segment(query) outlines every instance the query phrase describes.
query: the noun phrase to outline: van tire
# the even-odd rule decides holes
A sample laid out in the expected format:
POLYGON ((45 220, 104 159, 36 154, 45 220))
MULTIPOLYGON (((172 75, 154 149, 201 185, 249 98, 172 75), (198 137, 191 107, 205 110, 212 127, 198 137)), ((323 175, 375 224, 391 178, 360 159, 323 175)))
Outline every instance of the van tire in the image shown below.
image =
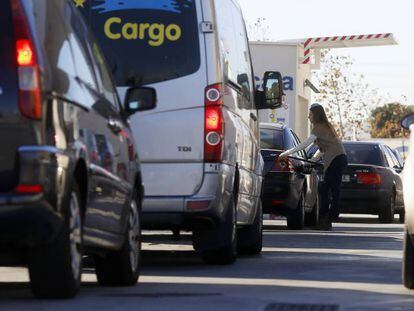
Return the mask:
POLYGON ((289 230, 302 230, 304 227, 305 220, 304 199, 304 194, 301 194, 296 210, 294 210, 291 214, 287 216, 287 226, 289 230))
POLYGON ((238 252, 242 254, 251 255, 255 255, 260 254, 262 250, 263 238, 263 220, 262 203, 259 197, 258 205, 254 220, 252 225, 244 227, 238 230, 237 236, 238 240, 237 244, 238 246, 238 252))
POLYGON ((99 285, 104 286, 132 286, 136 284, 138 280, 140 272, 141 256, 141 223, 140 210, 138 207, 136 197, 133 197, 130 203, 127 230, 125 230, 124 239, 124 244, 120 250, 107 253, 104 257, 100 256, 95 256, 95 270, 99 285))
POLYGON ((395 204, 395 195, 392 193, 389 198, 388 204, 384 206, 383 207, 380 211, 379 216, 379 222, 382 223, 392 223, 394 222, 395 204))
POLYGON ((233 195, 231 195, 230 200, 228 204, 228 210, 225 222, 219 225, 213 229, 211 231, 212 240, 215 240, 219 237, 228 241, 228 244, 222 247, 215 249, 201 250, 201 256, 204 262, 208 264, 221 265, 228 265, 232 264, 236 261, 237 257, 237 217, 235 201, 233 195))
POLYGON ((406 288, 410 289, 414 289, 414 242, 412 238, 409 234, 407 228, 405 229, 404 244, 403 264, 402 271, 403 283, 406 288))
POLYGON ((75 181, 72 181, 72 185, 68 192, 69 195, 64 199, 63 208, 65 216, 64 222, 60 232, 53 242, 49 244, 29 250, 28 255, 28 267, 31 284, 31 288, 34 295, 39 298, 52 298, 56 299, 73 298, 78 292, 81 285, 82 263, 82 231, 81 200, 79 188, 75 181))
POLYGON ((318 225, 319 221, 319 198, 317 195, 316 200, 311 212, 305 214, 305 226, 310 227, 314 227, 318 225))

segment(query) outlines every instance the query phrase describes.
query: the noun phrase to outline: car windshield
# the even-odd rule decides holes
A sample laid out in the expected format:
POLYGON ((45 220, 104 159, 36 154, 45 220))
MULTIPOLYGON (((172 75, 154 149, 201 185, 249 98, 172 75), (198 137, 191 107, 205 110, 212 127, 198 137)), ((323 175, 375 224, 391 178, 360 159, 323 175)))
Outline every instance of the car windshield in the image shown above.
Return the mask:
POLYGON ((99 2, 87 1, 81 10, 91 26, 102 48, 113 73, 118 86, 129 86, 147 84, 169 80, 196 72, 200 66, 199 30, 197 18, 195 1, 181 0, 133 1, 112 1, 108 0, 99 2))
POLYGON ((284 150, 284 148, 283 131, 279 130, 267 129, 260 129, 261 147, 263 149, 271 149, 284 150))
POLYGON ((364 164, 380 166, 384 165, 380 149, 378 145, 364 144, 344 144, 348 159, 349 164, 364 164))

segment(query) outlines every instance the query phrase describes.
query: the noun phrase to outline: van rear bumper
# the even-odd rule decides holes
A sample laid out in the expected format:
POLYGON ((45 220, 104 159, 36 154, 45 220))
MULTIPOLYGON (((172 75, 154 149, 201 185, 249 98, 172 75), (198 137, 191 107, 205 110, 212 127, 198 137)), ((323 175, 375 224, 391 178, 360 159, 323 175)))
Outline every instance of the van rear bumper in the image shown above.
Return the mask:
POLYGON ((158 197, 145 197, 143 204, 142 225, 144 229, 162 229, 166 230, 178 228, 192 230, 197 228, 214 226, 219 223, 224 221, 227 207, 232 195, 234 183, 235 168, 224 164, 210 166, 205 170, 203 181, 199 190, 195 195, 185 197, 181 196, 177 197, 170 196, 158 197))
POLYGON ((19 155, 19 177, 18 181, 20 185, 37 185, 42 187, 42 191, 38 193, 19 193, 15 191, 0 194, 0 244, 5 249, 16 247, 35 247, 53 241, 59 232, 63 223, 62 208, 61 204, 65 195, 66 187, 68 183, 67 174, 69 163, 69 157, 65 155, 56 148, 52 146, 23 146, 18 149, 19 155))
MULTIPOLYGON (((26 196, 25 198, 21 196, 7 196, 8 204, 0 204, 0 245, 13 247, 33 247, 53 241, 63 224, 63 219, 46 200, 42 199, 42 195, 36 196, 26 196), (12 204, 13 200, 15 200, 16 204, 12 204)), ((5 197, 0 197, 0 201, 4 203, 5 197)))

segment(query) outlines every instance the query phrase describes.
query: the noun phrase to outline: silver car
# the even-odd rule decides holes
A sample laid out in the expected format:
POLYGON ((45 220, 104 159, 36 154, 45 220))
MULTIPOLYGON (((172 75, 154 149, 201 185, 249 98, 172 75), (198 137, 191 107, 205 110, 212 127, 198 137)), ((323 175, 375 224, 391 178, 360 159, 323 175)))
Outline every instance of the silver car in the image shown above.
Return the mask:
POLYGON ((403 174, 404 198, 406 214, 405 221, 404 253, 403 264, 403 282, 405 286, 410 289, 414 289, 414 190, 414 152, 411 150, 414 150, 414 114, 410 114, 402 120, 402 127, 411 131, 411 134, 409 142, 409 150, 410 150, 406 159, 403 174))

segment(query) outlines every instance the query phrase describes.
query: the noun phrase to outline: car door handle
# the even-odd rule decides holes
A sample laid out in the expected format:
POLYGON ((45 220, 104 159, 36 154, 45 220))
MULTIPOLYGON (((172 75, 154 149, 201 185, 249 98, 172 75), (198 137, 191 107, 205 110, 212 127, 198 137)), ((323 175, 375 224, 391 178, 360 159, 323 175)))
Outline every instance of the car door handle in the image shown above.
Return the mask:
POLYGON ((117 134, 121 132, 123 127, 122 128, 122 124, 118 121, 113 119, 108 119, 108 126, 113 132, 117 134))
POLYGON ((255 121, 256 123, 257 119, 257 116, 255 114, 251 113, 250 114, 251 120, 252 118, 254 122, 255 121))

